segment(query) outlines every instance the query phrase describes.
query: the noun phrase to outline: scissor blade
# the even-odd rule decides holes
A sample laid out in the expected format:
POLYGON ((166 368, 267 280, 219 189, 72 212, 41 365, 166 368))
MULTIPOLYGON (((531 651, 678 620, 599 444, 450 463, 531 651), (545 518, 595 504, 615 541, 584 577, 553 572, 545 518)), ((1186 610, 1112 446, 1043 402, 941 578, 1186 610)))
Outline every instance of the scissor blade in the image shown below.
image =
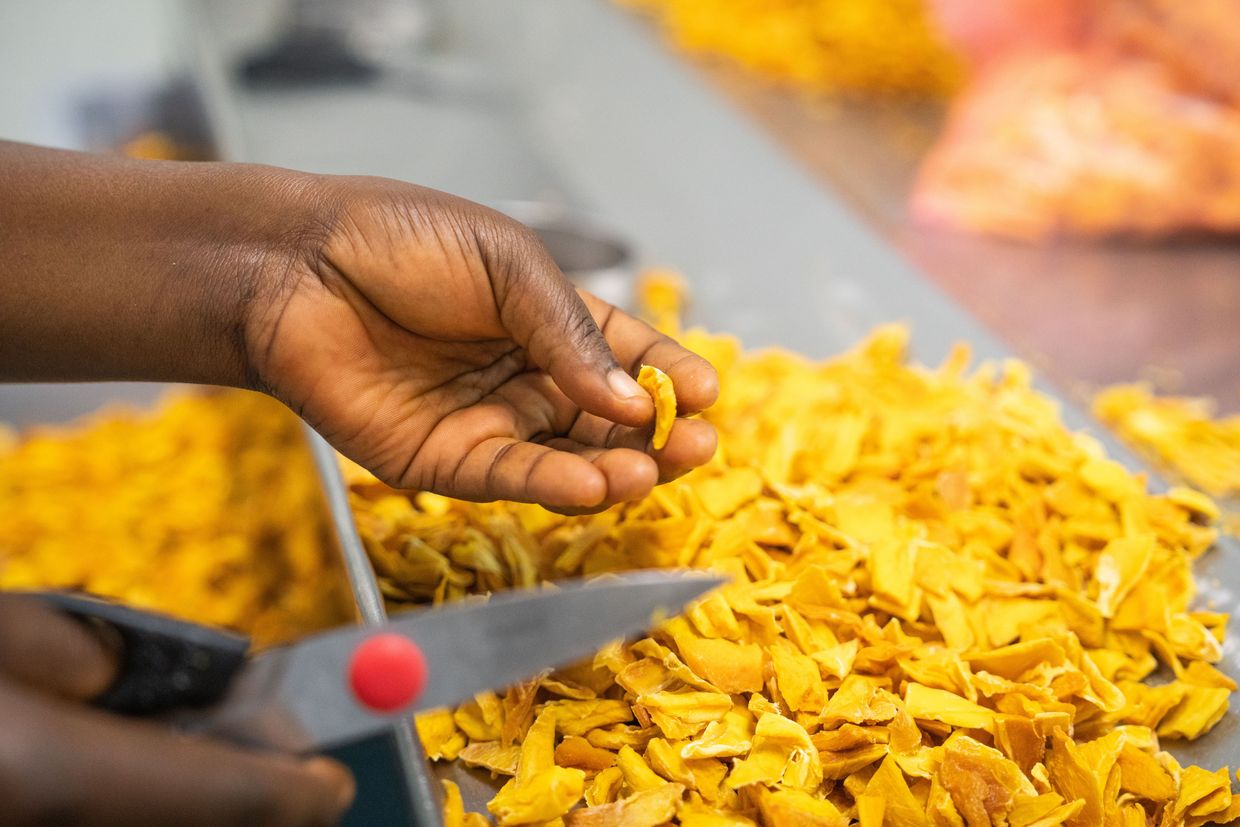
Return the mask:
POLYGON ((724 582, 721 578, 701 573, 644 572, 557 584, 555 588, 518 590, 447 606, 398 615, 381 628, 336 630, 254 657, 223 703, 204 715, 180 721, 184 727, 290 751, 319 749, 358 740, 384 731, 394 720, 411 712, 457 703, 487 689, 498 689, 547 669, 585 657, 609 642, 643 631, 724 582), (352 653, 360 642, 375 634, 394 632, 412 639, 423 652, 428 668, 426 687, 414 703, 390 713, 378 714, 358 703, 349 688, 348 671, 352 653))

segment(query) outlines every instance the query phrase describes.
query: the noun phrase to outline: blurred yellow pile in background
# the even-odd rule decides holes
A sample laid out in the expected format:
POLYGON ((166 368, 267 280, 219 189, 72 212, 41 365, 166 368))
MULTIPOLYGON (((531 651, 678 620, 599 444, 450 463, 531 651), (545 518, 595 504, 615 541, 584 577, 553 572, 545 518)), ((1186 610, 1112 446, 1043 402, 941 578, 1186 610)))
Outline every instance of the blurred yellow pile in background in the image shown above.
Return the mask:
POLYGON ((725 57, 773 79, 820 91, 912 95, 944 95, 958 86, 962 76, 962 65, 933 27, 930 14, 922 0, 891 0, 882 3, 869 0, 620 0, 653 16, 675 45, 689 52, 725 57))
MULTIPOLYGON (((1054 402, 1030 387, 1027 369, 1017 362, 969 369, 966 347, 933 370, 905 363, 905 329, 881 328, 853 352, 819 364, 785 352, 744 353, 734 339, 690 331, 681 340, 719 367, 723 393, 705 416, 720 432, 720 452, 711 463, 637 501, 594 516, 563 517, 529 505, 471 503, 388 490, 355 466, 348 469, 358 525, 393 608, 566 577, 645 567, 694 566, 726 573, 732 584, 635 644, 610 646, 590 661, 417 720, 429 756, 489 769, 505 783, 488 807, 499 824, 616 825, 910 825, 1201 824, 1240 816, 1228 769, 1180 767, 1162 743, 1207 734, 1226 712, 1235 682, 1217 670, 1227 616, 1193 609, 1192 561, 1213 545, 1218 511, 1208 497, 1184 487, 1156 496, 1090 438, 1062 426, 1054 402), (1172 680, 1145 683, 1161 664, 1172 680)), ((479 823, 448 784, 448 826, 479 823)), ((669 287, 661 281, 653 292, 666 324, 669 287)))
MULTIPOLYGON (((1147 385, 1114 385, 1095 396, 1094 410, 1099 419, 1157 466, 1216 497, 1240 501, 1240 416, 1215 418, 1212 401, 1205 399, 1156 396, 1147 385)), ((1232 514, 1232 531, 1240 535, 1240 514, 1232 514)))
POLYGON ((313 465, 296 417, 279 403, 256 393, 230 391, 204 396, 183 393, 168 397, 155 411, 105 410, 78 424, 37 429, 21 438, 0 432, 0 589, 78 588, 201 622, 226 626, 252 635, 260 646, 350 619, 352 612, 313 465))

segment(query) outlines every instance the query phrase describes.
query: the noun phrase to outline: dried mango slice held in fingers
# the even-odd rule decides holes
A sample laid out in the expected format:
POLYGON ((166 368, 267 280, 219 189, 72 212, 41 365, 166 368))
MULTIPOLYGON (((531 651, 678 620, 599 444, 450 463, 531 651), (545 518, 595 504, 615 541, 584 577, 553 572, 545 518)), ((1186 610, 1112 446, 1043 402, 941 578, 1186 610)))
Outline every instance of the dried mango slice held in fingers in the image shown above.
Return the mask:
POLYGON ((651 395, 654 402, 656 415, 652 445, 655 450, 661 450, 666 444, 676 417, 677 403, 671 378, 658 368, 648 365, 642 365, 637 378, 638 384, 651 395))

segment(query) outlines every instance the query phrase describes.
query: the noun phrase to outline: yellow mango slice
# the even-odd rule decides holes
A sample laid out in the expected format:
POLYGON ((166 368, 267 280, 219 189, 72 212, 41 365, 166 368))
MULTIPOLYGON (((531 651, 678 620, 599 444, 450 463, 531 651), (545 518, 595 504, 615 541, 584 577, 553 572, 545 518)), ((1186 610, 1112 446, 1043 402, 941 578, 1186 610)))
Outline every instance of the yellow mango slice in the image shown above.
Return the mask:
POLYGON ((641 365, 636 381, 651 396, 655 406, 655 424, 652 445, 655 450, 660 450, 666 446, 676 416, 677 402, 671 378, 658 368, 648 365, 641 365))

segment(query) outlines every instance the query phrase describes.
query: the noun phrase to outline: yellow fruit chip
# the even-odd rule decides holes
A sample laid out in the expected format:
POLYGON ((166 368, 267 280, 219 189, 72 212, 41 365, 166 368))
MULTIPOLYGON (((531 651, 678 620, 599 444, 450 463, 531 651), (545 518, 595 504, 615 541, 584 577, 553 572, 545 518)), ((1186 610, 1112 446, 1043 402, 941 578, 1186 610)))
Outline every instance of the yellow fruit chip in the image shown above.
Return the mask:
POLYGON ((671 378, 658 368, 648 365, 642 365, 637 378, 638 384, 650 394, 655 405, 655 425, 652 443, 655 450, 661 450, 666 444, 676 416, 677 406, 676 397, 671 378))

